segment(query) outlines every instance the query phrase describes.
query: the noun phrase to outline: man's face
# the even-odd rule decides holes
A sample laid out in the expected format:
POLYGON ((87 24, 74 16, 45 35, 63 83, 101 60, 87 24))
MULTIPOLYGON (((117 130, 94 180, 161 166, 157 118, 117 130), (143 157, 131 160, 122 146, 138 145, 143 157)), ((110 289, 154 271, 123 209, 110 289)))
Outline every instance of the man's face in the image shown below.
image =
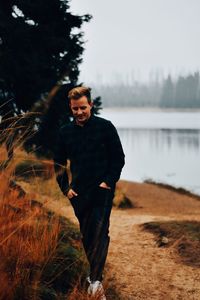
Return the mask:
POLYGON ((91 115, 91 110, 93 105, 92 102, 88 103, 88 100, 86 96, 83 96, 78 99, 79 100, 74 99, 71 99, 70 102, 70 107, 73 115, 75 119, 77 124, 80 125, 84 125, 90 117, 91 115))

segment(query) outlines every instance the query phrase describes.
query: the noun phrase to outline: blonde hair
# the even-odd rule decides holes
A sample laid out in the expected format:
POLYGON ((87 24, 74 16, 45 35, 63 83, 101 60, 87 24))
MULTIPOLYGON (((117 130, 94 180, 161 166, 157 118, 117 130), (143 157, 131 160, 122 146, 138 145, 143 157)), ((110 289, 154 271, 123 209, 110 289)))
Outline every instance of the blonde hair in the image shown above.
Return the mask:
POLYGON ((82 86, 79 86, 74 88, 69 91, 68 96, 69 102, 72 99, 77 100, 83 96, 86 96, 89 103, 92 101, 91 98, 91 88, 82 86))

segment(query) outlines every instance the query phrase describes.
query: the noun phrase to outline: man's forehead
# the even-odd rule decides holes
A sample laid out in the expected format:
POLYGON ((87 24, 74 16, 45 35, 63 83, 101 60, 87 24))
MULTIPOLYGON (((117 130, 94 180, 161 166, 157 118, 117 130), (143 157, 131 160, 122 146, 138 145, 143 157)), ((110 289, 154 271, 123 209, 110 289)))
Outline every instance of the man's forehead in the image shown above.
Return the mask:
POLYGON ((87 98, 87 97, 84 96, 78 99, 71 99, 70 102, 70 106, 73 107, 78 107, 83 106, 87 105, 85 106, 89 105, 87 98))

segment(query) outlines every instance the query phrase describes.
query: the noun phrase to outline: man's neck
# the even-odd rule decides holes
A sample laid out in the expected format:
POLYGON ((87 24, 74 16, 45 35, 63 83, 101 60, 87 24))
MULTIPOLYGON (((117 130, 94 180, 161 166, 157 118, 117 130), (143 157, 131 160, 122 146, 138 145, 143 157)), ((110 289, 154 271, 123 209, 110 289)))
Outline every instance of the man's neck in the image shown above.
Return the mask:
POLYGON ((89 118, 84 122, 79 122, 76 118, 75 121, 76 125, 83 127, 84 127, 85 124, 88 123, 89 119, 90 120, 92 116, 92 113, 89 118))
POLYGON ((75 119, 76 125, 83 127, 86 123, 87 121, 83 123, 81 123, 76 120, 75 119))

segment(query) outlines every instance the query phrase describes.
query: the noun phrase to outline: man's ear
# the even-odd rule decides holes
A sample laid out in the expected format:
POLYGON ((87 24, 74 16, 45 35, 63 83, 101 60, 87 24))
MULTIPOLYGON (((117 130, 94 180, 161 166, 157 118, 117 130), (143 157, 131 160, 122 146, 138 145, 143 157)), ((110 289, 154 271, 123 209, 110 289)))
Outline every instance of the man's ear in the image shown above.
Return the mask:
POLYGON ((91 102, 89 102, 90 107, 92 108, 94 104, 92 100, 91 102))
POLYGON ((69 114, 72 115, 73 115, 73 113, 71 107, 71 102, 70 100, 68 104, 69 110, 69 114))

